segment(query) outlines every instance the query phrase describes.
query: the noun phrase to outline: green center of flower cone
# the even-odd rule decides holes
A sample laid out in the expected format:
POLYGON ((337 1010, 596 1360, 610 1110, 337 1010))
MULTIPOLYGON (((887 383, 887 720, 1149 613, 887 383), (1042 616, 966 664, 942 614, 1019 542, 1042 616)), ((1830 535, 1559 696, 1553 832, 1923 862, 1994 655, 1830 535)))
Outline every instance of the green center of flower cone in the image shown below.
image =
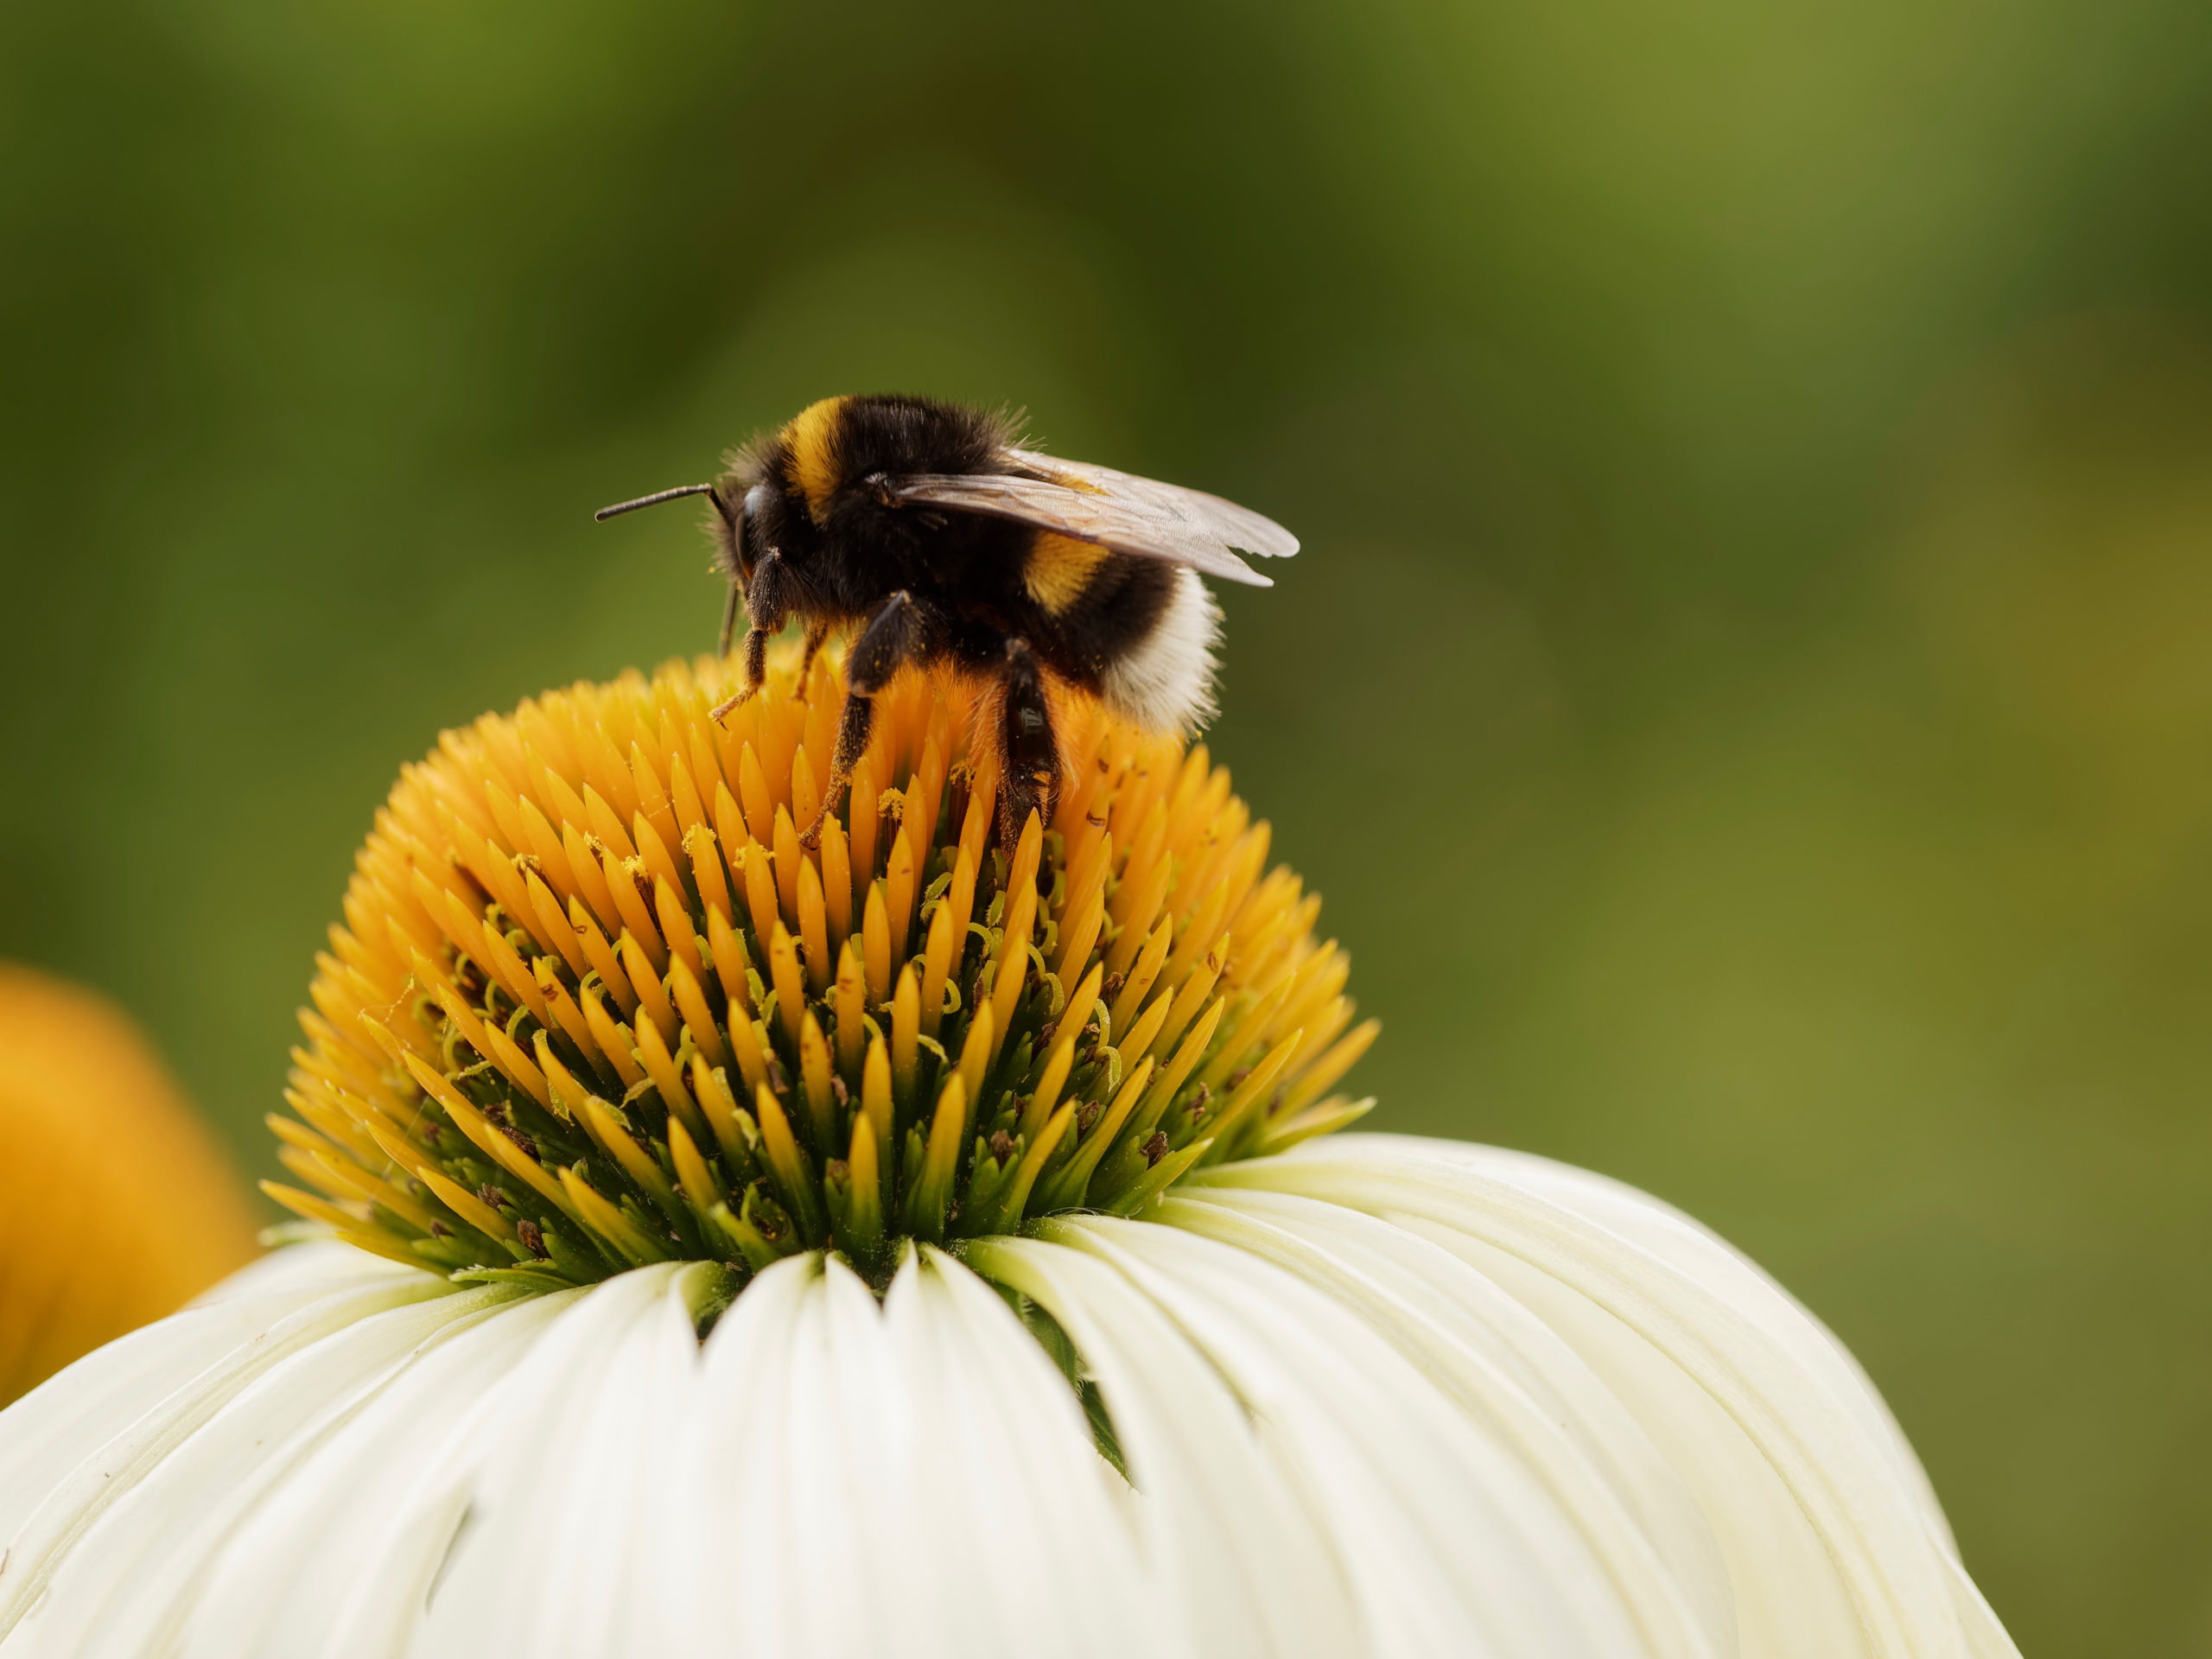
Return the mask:
POLYGON ((456 1275, 565 1287, 671 1258, 725 1263, 732 1286, 786 1255, 834 1249, 880 1285, 906 1237, 942 1243, 1008 1231, 1059 1211, 1135 1214, 1198 1165, 1273 1152, 1351 1122, 1369 1106, 1327 1094, 1376 1033, 1352 1021, 1344 953, 1311 933, 1317 910, 1208 758, 1075 704, 1056 710, 1068 773, 1051 823, 1033 817, 1012 851, 996 845, 995 781, 967 742, 976 710, 967 688, 908 674, 877 698, 874 742, 814 849, 798 833, 817 812, 843 686, 828 657, 800 680, 790 651, 773 662, 768 690, 718 723, 707 712, 725 690, 720 664, 570 688, 444 735, 435 753, 404 772, 359 855, 287 1092, 296 1117, 270 1117, 296 1185, 264 1183, 280 1202, 368 1249, 456 1275))

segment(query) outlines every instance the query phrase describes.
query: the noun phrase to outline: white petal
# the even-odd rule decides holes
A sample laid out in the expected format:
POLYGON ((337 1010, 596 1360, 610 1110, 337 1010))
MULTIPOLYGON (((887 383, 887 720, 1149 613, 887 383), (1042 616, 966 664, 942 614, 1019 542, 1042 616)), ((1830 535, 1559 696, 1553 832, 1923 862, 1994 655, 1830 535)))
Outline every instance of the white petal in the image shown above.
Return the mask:
POLYGON ((359 1410, 335 1429, 226 1542, 201 1599, 188 1617, 183 1651, 191 1659, 308 1659, 310 1655, 390 1655, 410 1630, 453 1529, 423 1518, 451 1482, 475 1433, 480 1404, 493 1400, 551 1319, 583 1294, 572 1292, 512 1301, 441 1330, 359 1410))
POLYGON ((1967 1638, 1967 1652, 1975 1659, 2019 1659, 2018 1649, 1954 1553, 1946 1552, 1945 1564, 1957 1612, 1967 1638))
MULTIPOLYGON (((466 1659, 506 1651, 545 1659, 652 1654, 660 1649, 652 1560, 671 1474, 671 1436, 684 1417, 699 1359, 687 1288, 705 1267, 664 1264, 624 1274, 595 1287, 559 1313, 523 1361, 493 1409, 479 1414, 469 1453, 454 1472, 453 1491, 467 1494, 455 1538, 432 1584, 429 1608, 407 1652, 466 1659)), ((426 1506, 426 1522, 453 1513, 449 1500, 426 1506)))
POLYGON ((1229 1383, 1162 1310, 1105 1261, 1065 1247, 1024 1238, 991 1238, 969 1245, 968 1257, 989 1276, 1028 1295, 1049 1311, 1077 1344, 1103 1395, 1140 1500, 1138 1513, 1155 1595, 1206 1656, 1335 1656, 1361 1651, 1351 1586, 1327 1536, 1330 1523, 1281 1468, 1229 1383))
POLYGON ((791 1298, 782 1332, 715 1332, 696 1409, 709 1421, 735 1406, 749 1413, 737 1444, 755 1447, 752 1469, 731 1471, 743 1498, 742 1575, 735 1589, 751 1633, 760 1635, 763 1654, 899 1651, 904 1611, 915 1652, 929 1652, 931 1632, 958 1615, 954 1599, 931 1572, 929 1543, 918 1536, 914 1473, 925 1431, 874 1297, 849 1268, 816 1256, 777 1270, 789 1278, 791 1298))
POLYGON ((1438 1246, 1385 1222, 1332 1205, 1286 1194, 1213 1188, 1201 1199, 1172 1198, 1152 1216, 1271 1260, 1325 1293, 1387 1339, 1541 1483, 1572 1520, 1605 1568, 1655 1655, 1731 1655, 1736 1651, 1732 1593, 1724 1561, 1695 1499, 1619 1402, 1564 1343, 1498 1287, 1438 1246))
POLYGON ((901 1268, 882 1306, 847 1267, 810 1257, 780 1264, 753 1281, 710 1337, 690 1440, 693 1487, 677 1509, 699 1521, 686 1579, 728 1610, 734 1653, 803 1656, 880 1651, 993 1656, 1179 1651, 1157 1637, 1131 1537, 1108 1491, 1112 1472, 1097 1456, 1070 1387, 998 1295, 950 1257, 928 1251, 901 1268))
POLYGON ((1274 1159, 1208 1171, 1140 1223, 1079 1217, 1024 1237, 911 1254, 881 1303, 843 1264, 807 1255, 756 1277, 701 1350, 693 1308, 716 1269, 671 1263, 578 1292, 515 1302, 327 1245, 279 1252, 179 1315, 101 1351, 0 1416, 0 1653, 187 1659, 710 1654, 799 1659, 844 1654, 1447 1655, 1907 1656, 2004 1659, 2016 1651, 1961 1567, 1923 1473, 1872 1388, 1836 1340, 1757 1268, 1694 1223, 1618 1183, 1510 1153, 1389 1137, 1344 1136, 1274 1159), (1097 1455, 1074 1389, 975 1267, 1059 1320, 1110 1408, 1135 1491, 1097 1455))
POLYGON ((1180 1325, 1227 1379, 1260 1426, 1265 1443, 1328 1529, 1328 1538, 1352 1586, 1369 1644, 1377 1655, 1617 1655, 1644 1652, 1605 1573, 1551 1497, 1375 1332, 1294 1278, 1250 1253, 1148 1224, 1085 1217, 1052 1226, 1046 1236, 1109 1259, 1180 1325))
POLYGON ((78 1541, 264 1374, 326 1338, 386 1310, 446 1295, 453 1288, 439 1277, 413 1271, 336 1273, 339 1288, 330 1290, 327 1256, 302 1274, 288 1264, 239 1294, 180 1313, 101 1350, 65 1370, 0 1417, 0 1468, 9 1471, 0 1500, 16 1521, 0 1564, 0 1637, 8 1640, 78 1541))
POLYGON ((963 1640, 952 1625, 944 1651, 1026 1655, 1039 1649, 1071 1655, 1180 1651, 1162 1643, 1139 1567, 1135 1539, 1109 1488, 1120 1480, 1097 1452, 1071 1387, 1003 1300, 970 1271, 938 1250, 925 1249, 920 1263, 895 1281, 884 1310, 902 1383, 912 1390, 921 1424, 919 1478, 900 1507, 918 1529, 943 1531, 930 1554, 941 1581, 963 1586, 973 1633, 963 1640), (950 1541, 988 1567, 962 1573, 950 1541))
POLYGON ((271 1250, 203 1292, 190 1306, 199 1307, 279 1294, 320 1294, 367 1281, 420 1276, 421 1271, 334 1240, 312 1240, 271 1250))
MULTIPOLYGON (((0 1541, 8 1541, 71 1469, 188 1381, 300 1307, 346 1282, 422 1276, 344 1245, 307 1244, 273 1253, 223 1281, 182 1313, 143 1327, 86 1356, 0 1414, 0 1541)), ((13 1573, 0 1573, 1 1607, 13 1573)))
MULTIPOLYGON (((703 1353, 702 1382, 680 1429, 689 1447, 689 1473, 679 1471, 673 1510, 691 1519, 691 1534, 673 1544, 678 1580, 696 1587, 686 1623, 704 1650, 735 1650, 776 1656, 804 1651, 804 1605, 814 1598, 791 1583, 793 1575, 823 1571, 837 1556, 824 1561, 818 1540, 805 1552, 787 1555, 782 1548, 801 1471, 794 1437, 785 1431, 788 1414, 803 1407, 792 1389, 795 1346, 801 1315, 821 1271, 820 1258, 810 1255, 778 1263, 750 1281, 710 1334, 703 1353)), ((845 1616, 866 1620, 872 1610, 852 1609, 845 1616)))
POLYGON ((1925 1483, 1860 1372, 1793 1301, 1702 1229, 1630 1190, 1533 1159, 1395 1137, 1357 1135, 1303 1148, 1284 1157, 1206 1172, 1206 1184, 1294 1192, 1365 1210, 1423 1233, 1481 1270, 1547 1321, 1636 1415, 1706 1509, 1737 1589, 1738 1637, 1745 1654, 1955 1655, 1973 1652, 1964 1617, 1984 1642, 1995 1624, 1982 1611, 1963 1615, 1948 1535, 1930 1528, 1925 1483))
POLYGON ((43 1599, 12 1635, 11 1643, 29 1654, 105 1654, 157 1650, 172 1645, 226 1542, 266 1495, 293 1474, 308 1452, 368 1400, 410 1354, 459 1321, 477 1317, 513 1294, 478 1290, 441 1296, 370 1314, 294 1353, 256 1379, 103 1513, 55 1572, 43 1599))
MULTIPOLYGON (((1687 1214, 1632 1186, 1604 1175, 1523 1152, 1443 1140, 1415 1140, 1415 1146, 1559 1200, 1674 1264, 1765 1329, 1857 1419, 1861 1431, 1889 1452, 1899 1478, 1920 1502, 1927 1524, 1955 1555, 1955 1545, 1931 1483, 1891 1413, 1853 1356, 1814 1314, 1739 1250, 1687 1214)), ((1346 1137, 1356 1147, 1362 1137, 1346 1137)))

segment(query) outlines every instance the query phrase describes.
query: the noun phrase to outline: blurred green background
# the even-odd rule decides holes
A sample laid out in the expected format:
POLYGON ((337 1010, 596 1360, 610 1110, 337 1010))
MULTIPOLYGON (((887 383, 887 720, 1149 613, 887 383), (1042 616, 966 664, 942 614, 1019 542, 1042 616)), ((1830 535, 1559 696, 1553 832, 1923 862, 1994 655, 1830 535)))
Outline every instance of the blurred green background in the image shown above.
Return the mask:
POLYGON ((1981 1585, 2031 1656, 2212 1651, 2212 14, 2196 0, 1770 0, 912 5, 84 0, 0 10, 0 469, 7 495, 0 728, 0 950, 104 986, 146 1020, 249 1168, 260 1171, 296 1006, 358 842, 398 763, 483 708, 710 643, 719 597, 688 510, 593 525, 600 503, 705 474, 723 447, 830 391, 905 389, 1024 404, 1054 448, 1248 499, 1295 528, 1307 549, 1272 593, 1232 592, 1220 756, 1313 883, 1386 1036, 1361 1073, 1390 1128, 1490 1138, 1596 1166, 1679 1201, 1766 1262, 1863 1357, 1926 1459, 1981 1585))

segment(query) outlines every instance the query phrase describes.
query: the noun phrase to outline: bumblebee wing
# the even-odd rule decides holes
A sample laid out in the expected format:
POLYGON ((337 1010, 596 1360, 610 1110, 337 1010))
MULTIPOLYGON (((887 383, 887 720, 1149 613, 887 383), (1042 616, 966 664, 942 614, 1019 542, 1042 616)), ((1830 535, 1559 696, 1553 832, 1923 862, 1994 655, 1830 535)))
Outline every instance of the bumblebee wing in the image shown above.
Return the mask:
POLYGON ((1115 498, 1137 498, 1155 501, 1165 511, 1186 518, 1210 531, 1222 543, 1241 555, 1286 558, 1297 553, 1300 543, 1287 530, 1258 512, 1210 493, 1130 474, 1096 464, 1062 460, 1018 448, 1008 452, 1020 466, 1084 489, 1086 486, 1115 498))
POLYGON ((886 480, 886 486, 896 499, 1007 518, 1132 555, 1184 564, 1222 579, 1250 585, 1273 585, 1239 558, 1239 550, 1271 555, 1295 552, 1297 543, 1271 521, 1214 497, 1107 469, 1055 461, 1025 452, 1012 451, 1015 463, 1061 475, 1035 478, 1017 474, 909 475, 886 480))

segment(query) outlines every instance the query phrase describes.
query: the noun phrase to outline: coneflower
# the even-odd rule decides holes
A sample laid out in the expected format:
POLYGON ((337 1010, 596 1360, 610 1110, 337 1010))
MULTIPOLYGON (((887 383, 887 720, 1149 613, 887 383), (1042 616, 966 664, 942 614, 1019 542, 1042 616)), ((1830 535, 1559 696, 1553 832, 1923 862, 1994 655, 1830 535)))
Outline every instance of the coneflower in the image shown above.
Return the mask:
POLYGON ((827 658, 801 686, 786 656, 763 696, 718 724, 719 664, 571 688, 452 734, 400 779, 362 852, 303 1020, 272 1192, 315 1234, 238 1274, 200 1306, 111 1344, 0 1415, 0 1654, 553 1655, 2005 1654, 2013 1649, 1967 1578, 1919 1466, 1869 1383, 1832 1337, 1746 1261, 1676 1212, 1615 1183, 1529 1157, 1446 1142, 1339 1133, 1369 1106, 1332 1092, 1375 1036, 1346 999, 1347 959, 1313 934, 1318 911, 1209 757, 1071 709, 1064 797, 1003 849, 961 689, 911 675, 878 698, 875 737, 848 805, 808 851, 841 690, 827 658))

